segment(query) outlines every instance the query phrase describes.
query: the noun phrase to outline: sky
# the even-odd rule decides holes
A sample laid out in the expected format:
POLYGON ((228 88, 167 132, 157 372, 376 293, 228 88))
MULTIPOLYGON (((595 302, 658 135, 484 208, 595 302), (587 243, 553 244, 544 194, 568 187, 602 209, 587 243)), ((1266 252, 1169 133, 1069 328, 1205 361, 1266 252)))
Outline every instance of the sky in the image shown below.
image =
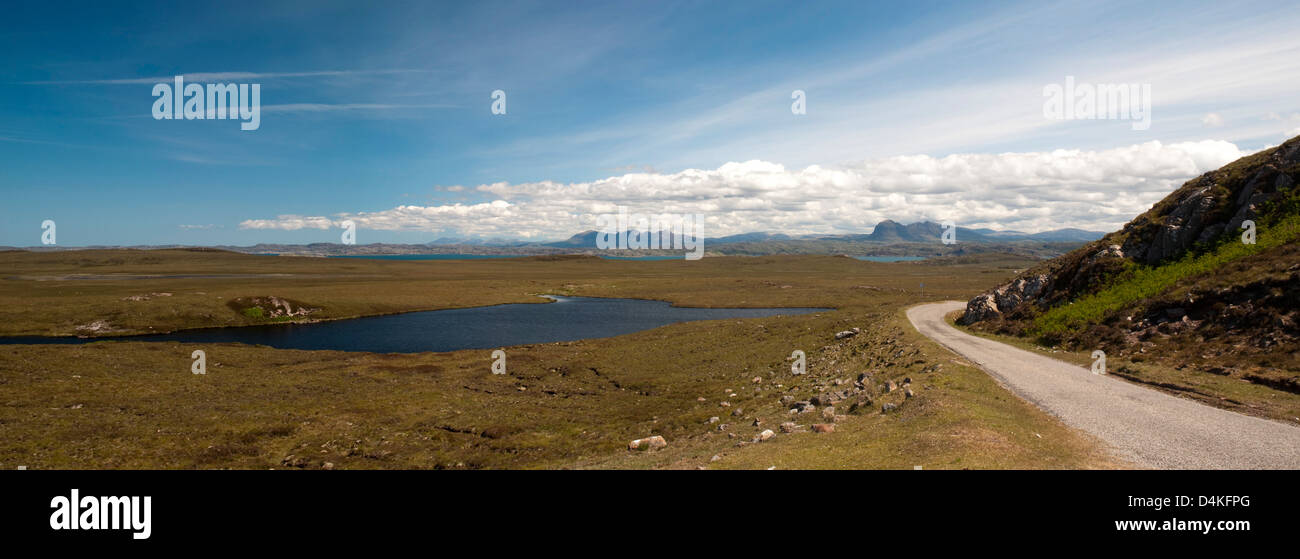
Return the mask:
POLYGON ((357 223, 357 242, 426 242, 441 238, 561 239, 596 226, 597 214, 618 212, 700 214, 708 237, 749 232, 866 233, 882 219, 952 221, 964 226, 1035 232, 1065 227, 1114 231, 1188 179, 1300 133, 1300 12, 1292 2, 651 2, 67 2, 10 0, 0 21, 0 246, 39 246, 45 220, 55 220, 59 246, 339 242, 342 220, 357 223), (261 109, 258 129, 242 130, 238 119, 154 119, 154 86, 179 76, 198 84, 259 84, 261 109), (1047 113, 1050 89, 1077 83, 1149 87, 1150 112, 1137 97, 1113 119, 1061 119, 1047 113), (496 90, 505 92, 504 115, 492 112, 496 90), (796 91, 802 92, 803 114, 795 114, 796 91))

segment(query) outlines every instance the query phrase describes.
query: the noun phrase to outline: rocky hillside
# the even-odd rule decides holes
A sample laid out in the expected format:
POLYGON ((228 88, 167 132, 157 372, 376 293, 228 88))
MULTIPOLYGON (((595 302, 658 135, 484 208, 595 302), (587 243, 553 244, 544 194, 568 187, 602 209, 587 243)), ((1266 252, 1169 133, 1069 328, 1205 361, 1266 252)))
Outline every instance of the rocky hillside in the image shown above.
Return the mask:
POLYGON ((997 332, 1033 336, 1043 343, 1075 349, 1103 349, 1109 353, 1151 355, 1188 366, 1300 393, 1300 256, 1300 188, 1300 137, 1296 137, 1279 146, 1246 157, 1189 181, 1117 232, 1028 270, 1009 282, 972 299, 958 323, 997 332), (1255 244, 1244 241, 1242 225, 1249 220, 1255 224, 1255 244))

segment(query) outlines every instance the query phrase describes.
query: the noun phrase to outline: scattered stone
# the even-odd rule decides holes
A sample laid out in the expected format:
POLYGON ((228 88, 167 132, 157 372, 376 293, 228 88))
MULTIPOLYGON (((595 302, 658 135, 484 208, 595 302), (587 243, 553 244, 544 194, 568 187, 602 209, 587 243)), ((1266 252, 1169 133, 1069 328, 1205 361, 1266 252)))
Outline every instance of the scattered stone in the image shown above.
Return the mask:
POLYGON ((813 397, 810 401, 811 404, 818 406, 828 406, 832 405, 838 401, 838 395, 830 393, 824 393, 813 397))
POLYGON ((788 408, 792 406, 795 401, 794 397, 790 395, 786 395, 781 397, 780 404, 788 408))
POLYGON ((711 457, 710 462, 715 462, 720 460, 721 458, 720 456, 715 454, 711 457))
POLYGON ((771 429, 767 429, 755 436, 754 442, 764 442, 770 440, 775 437, 775 433, 771 429))
POLYGON ((121 299, 124 301, 146 301, 156 297, 168 297, 172 296, 172 293, 162 293, 156 292, 154 293, 147 294, 128 296, 121 299))
POLYGON ((752 426, 757 427, 762 426, 764 422, 760 419, 756 419, 752 422, 752 426))
POLYGON ((889 381, 882 385, 882 392, 886 393, 890 393, 898 388, 894 381, 889 381))
POLYGON ((728 424, 719 424, 718 426, 718 430, 721 431, 726 431, 728 427, 728 424))
POLYGON ((820 423, 818 424, 813 424, 811 427, 813 432, 820 433, 833 433, 835 430, 835 424, 826 424, 820 423))
POLYGON ((708 425, 709 424, 717 423, 721 419, 717 416, 711 416, 707 421, 708 425))
POLYGON ((629 450, 655 450, 665 448, 667 444, 666 440, 661 436, 656 435, 649 437, 631 441, 628 446, 629 450))
POLYGON ((112 332, 118 330, 117 328, 113 326, 105 320, 99 319, 83 325, 79 325, 75 328, 80 332, 89 333, 101 333, 112 332))
POLYGON ((843 339, 848 338, 854 336, 858 333, 851 330, 847 331, 842 331, 835 334, 835 339, 843 339))
POLYGON ((798 425, 794 422, 785 422, 780 425, 781 432, 786 433, 793 433, 796 429, 798 425))
POLYGON ((325 462, 322 466, 323 471, 324 470, 333 470, 335 466, 332 462, 325 462))
POLYGON ((759 384, 763 381, 761 376, 757 376, 753 378, 751 382, 755 384, 759 384))
POLYGON ((822 409, 822 414, 823 419, 829 422, 835 422, 836 416, 834 407, 828 407, 822 409))
POLYGON ((909 399, 914 397, 914 392, 909 388, 905 388, 904 391, 905 398, 909 399))
POLYGON ((731 405, 730 403, 726 401, 719 402, 721 407, 730 407, 731 405))
POLYGON ((897 409, 897 405, 890 403, 886 403, 882 405, 881 412, 882 414, 887 413, 896 409, 897 409))
POLYGON ((731 412, 731 415, 737 417, 741 416, 744 413, 742 408, 737 408, 731 412))

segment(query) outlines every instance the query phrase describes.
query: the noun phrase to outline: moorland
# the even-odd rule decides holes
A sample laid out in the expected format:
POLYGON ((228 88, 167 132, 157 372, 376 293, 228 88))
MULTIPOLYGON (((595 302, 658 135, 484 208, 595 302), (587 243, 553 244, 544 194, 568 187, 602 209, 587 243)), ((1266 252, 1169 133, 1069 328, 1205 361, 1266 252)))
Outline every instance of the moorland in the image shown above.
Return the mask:
POLYGON ((102 250, 0 253, 6 275, 0 282, 1 334, 103 336, 297 321, 336 320, 368 315, 507 303, 546 303, 541 294, 642 298, 700 307, 827 307, 835 310, 804 315, 681 323, 616 337, 510 347, 507 375, 492 375, 490 351, 401 354, 282 350, 259 346, 115 340, 76 345, 0 345, 0 467, 57 468, 905 468, 1123 468, 1095 442, 1012 395, 975 367, 918 335, 905 320, 903 309, 922 300, 965 299, 1022 271, 1035 261, 1004 254, 881 264, 833 256, 710 257, 697 261, 616 261, 584 256, 542 256, 502 260, 398 261, 262 256, 201 249, 181 250, 102 250), (630 451, 629 441, 661 435, 668 446, 650 451, 630 451), (191 374, 192 350, 206 352, 206 375, 191 374), (807 374, 792 375, 793 351, 805 351, 807 374), (275 313, 283 302, 303 312, 275 313))

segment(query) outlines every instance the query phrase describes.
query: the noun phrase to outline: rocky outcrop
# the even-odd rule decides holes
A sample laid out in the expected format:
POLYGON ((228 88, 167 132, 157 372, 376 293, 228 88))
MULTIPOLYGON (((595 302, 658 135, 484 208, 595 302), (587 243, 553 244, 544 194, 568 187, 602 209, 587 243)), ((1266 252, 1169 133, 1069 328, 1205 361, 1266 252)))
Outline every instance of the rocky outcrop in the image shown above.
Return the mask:
POLYGON ((238 297, 227 302, 227 306, 249 318, 256 319, 266 319, 299 318, 308 316, 320 310, 319 308, 311 307, 301 302, 275 296, 258 296, 254 297, 238 297))
POLYGON ((1046 292, 1051 278, 1048 274, 1038 274, 1030 276, 1017 278, 1011 282, 979 296, 968 302, 967 309, 959 322, 963 324, 969 324, 990 319, 1015 309, 1025 302, 1036 300, 1046 292))
POLYGON ((1007 283, 971 299, 958 323, 967 325, 1000 319, 1025 319, 1051 307, 1063 304, 1101 288, 1112 274, 1130 264, 1155 265, 1180 258, 1201 246, 1241 233, 1240 226, 1247 220, 1257 221, 1268 206, 1300 182, 1300 138, 1295 138, 1275 148, 1251 155, 1189 181, 1120 230, 1067 254, 1034 267, 1007 283))

